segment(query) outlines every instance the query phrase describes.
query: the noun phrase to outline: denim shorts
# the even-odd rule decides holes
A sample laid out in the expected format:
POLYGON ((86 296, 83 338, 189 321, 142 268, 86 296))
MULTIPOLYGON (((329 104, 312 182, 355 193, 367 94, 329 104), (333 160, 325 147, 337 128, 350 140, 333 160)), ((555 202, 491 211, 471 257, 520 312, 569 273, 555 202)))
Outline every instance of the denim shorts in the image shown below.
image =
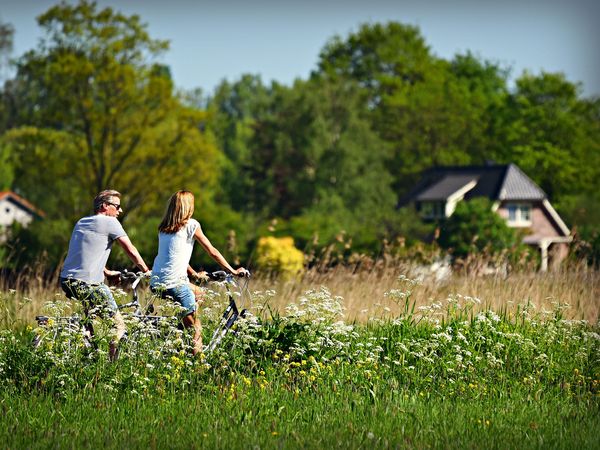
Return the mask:
POLYGON ((78 280, 70 278, 60 278, 61 287, 68 298, 72 298, 81 301, 86 311, 93 308, 99 308, 106 309, 109 315, 111 316, 118 311, 118 307, 108 286, 102 283, 96 284, 91 284, 78 280))
POLYGON ((162 288, 158 286, 151 286, 151 291, 155 294, 164 299, 168 297, 172 298, 176 302, 180 304, 184 309, 181 315, 183 317, 195 312, 196 310, 196 301, 194 292, 188 284, 183 284, 170 288, 162 288))

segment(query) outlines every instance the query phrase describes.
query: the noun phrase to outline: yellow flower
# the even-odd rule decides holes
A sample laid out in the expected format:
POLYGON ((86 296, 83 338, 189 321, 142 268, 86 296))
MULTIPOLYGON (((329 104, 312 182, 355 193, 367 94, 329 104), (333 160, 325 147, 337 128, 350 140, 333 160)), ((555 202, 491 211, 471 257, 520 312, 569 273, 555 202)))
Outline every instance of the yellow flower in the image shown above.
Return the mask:
POLYGON ((180 358, 176 356, 172 356, 171 359, 170 358, 172 364, 177 367, 181 367, 184 365, 184 361, 180 359, 180 358))

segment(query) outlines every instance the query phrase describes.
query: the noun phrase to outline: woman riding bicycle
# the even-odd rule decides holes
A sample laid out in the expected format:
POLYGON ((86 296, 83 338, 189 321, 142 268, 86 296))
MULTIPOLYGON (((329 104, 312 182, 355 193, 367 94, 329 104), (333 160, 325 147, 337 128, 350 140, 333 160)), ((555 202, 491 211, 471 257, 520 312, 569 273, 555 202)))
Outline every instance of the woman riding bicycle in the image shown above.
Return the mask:
POLYGON ((237 276, 245 276, 249 272, 244 268, 233 269, 219 251, 215 248, 204 234, 198 221, 192 218, 194 211, 194 195, 188 191, 181 190, 171 196, 164 216, 158 228, 159 232, 159 246, 152 270, 151 291, 163 298, 170 297, 183 307, 182 319, 183 325, 187 328, 194 328, 193 346, 193 355, 202 352, 201 323, 196 312, 197 306, 202 300, 202 290, 197 286, 189 282, 188 275, 196 279, 200 275, 190 267, 189 263, 194 245, 194 241, 198 241, 208 254, 224 269, 237 276))

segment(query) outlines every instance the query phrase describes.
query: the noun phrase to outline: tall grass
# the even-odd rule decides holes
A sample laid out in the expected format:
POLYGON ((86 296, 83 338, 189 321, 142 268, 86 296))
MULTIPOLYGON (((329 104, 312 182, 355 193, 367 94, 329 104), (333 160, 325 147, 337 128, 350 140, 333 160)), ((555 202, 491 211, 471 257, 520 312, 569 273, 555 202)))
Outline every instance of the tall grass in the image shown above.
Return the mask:
MULTIPOLYGON (((97 336, 98 350, 89 351, 79 345, 57 345, 52 341, 34 351, 30 338, 41 331, 24 327, 27 318, 19 307, 6 311, 23 321, 18 327, 7 317, 0 333, 0 440, 9 448, 85 447, 132 448, 321 448, 325 446, 348 448, 376 448, 598 448, 597 431, 600 427, 600 329, 597 323, 566 319, 567 307, 557 302, 548 310, 535 308, 530 298, 493 310, 491 303, 476 296, 454 293, 452 284, 425 301, 420 289, 428 293, 429 285, 388 272, 353 274, 337 269, 324 274, 308 274, 301 282, 312 289, 305 291, 289 282, 273 283, 259 277, 254 286, 280 287, 284 291, 255 293, 254 315, 240 322, 235 335, 228 335, 216 352, 204 358, 190 357, 190 337, 170 324, 172 333, 163 339, 141 333, 138 347, 115 363, 107 362, 108 335, 97 336), (337 295, 350 283, 369 283, 379 289, 387 282, 391 286, 368 303, 375 313, 360 321, 344 320, 346 300, 337 295), (280 297, 289 300, 283 305, 260 309, 260 305, 275 305, 280 297), (326 283, 330 288, 314 287, 326 283)), ((203 333, 207 339, 226 300, 220 290, 208 291, 203 333)), ((3 303, 18 303, 18 293, 3 292, 3 303)), ((376 297, 373 287, 357 294, 376 297)), ((557 289, 549 279, 543 278, 546 289, 557 289)), ((499 286, 487 280, 482 289, 499 286)), ((581 279, 594 273, 581 272, 581 279)), ((75 337, 61 334, 60 340, 75 337)))
MULTIPOLYGON (((427 305, 436 300, 441 300, 455 294, 480 298, 482 308, 490 308, 498 311, 527 301, 541 310, 552 310, 556 303, 569 306, 565 311, 566 317, 596 323, 600 316, 600 272, 583 264, 574 264, 551 272, 516 272, 505 275, 471 276, 467 274, 454 274, 443 280, 436 280, 434 273, 426 275, 411 297, 417 306, 427 305)), ((279 293, 271 302, 272 307, 281 310, 292 300, 298 297, 306 290, 325 286, 332 292, 344 298, 345 320, 364 322, 370 317, 382 315, 398 315, 398 304, 384 297, 384 293, 396 287, 399 276, 423 275, 415 265, 404 264, 375 270, 356 270, 342 266, 326 270, 310 270, 293 280, 281 280, 258 276, 252 287, 263 290, 272 289, 279 293)))
MULTIPOLYGON (((279 312, 309 289, 317 289, 323 286, 344 299, 344 321, 366 322, 370 317, 393 316, 400 312, 399 305, 391 299, 384 297, 384 293, 397 287, 399 276, 417 277, 422 280, 412 294, 412 299, 417 306, 427 305, 456 294, 479 298, 481 303, 477 310, 489 308, 498 311, 526 302, 541 310, 552 310, 558 302, 564 306, 564 316, 573 319, 583 319, 595 324, 600 318, 600 271, 581 263, 568 265, 557 270, 546 272, 526 271, 478 276, 461 273, 455 273, 441 280, 436 279, 435 273, 424 272, 422 267, 414 264, 397 262, 393 264, 368 270, 340 265, 332 268, 321 267, 307 271, 295 278, 283 279, 256 273, 251 282, 251 289, 262 291, 273 291, 277 294, 269 298, 269 307, 279 312)), ((47 275, 43 270, 29 268, 18 274, 10 280, 0 278, 0 292, 11 293, 14 301, 5 302, 4 308, 11 308, 16 324, 31 324, 46 302, 62 296, 56 274, 47 275)))

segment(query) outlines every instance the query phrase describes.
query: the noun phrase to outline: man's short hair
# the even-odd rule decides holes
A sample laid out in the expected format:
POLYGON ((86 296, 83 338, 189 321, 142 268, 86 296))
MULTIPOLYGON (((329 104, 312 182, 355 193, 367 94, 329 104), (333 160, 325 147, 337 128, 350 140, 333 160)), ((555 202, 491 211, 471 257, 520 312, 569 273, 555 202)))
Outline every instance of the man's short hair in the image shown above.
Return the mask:
POLYGON ((100 209, 103 203, 109 202, 112 197, 120 198, 121 194, 115 190, 104 190, 97 194, 94 200, 94 213, 97 213, 100 209))

